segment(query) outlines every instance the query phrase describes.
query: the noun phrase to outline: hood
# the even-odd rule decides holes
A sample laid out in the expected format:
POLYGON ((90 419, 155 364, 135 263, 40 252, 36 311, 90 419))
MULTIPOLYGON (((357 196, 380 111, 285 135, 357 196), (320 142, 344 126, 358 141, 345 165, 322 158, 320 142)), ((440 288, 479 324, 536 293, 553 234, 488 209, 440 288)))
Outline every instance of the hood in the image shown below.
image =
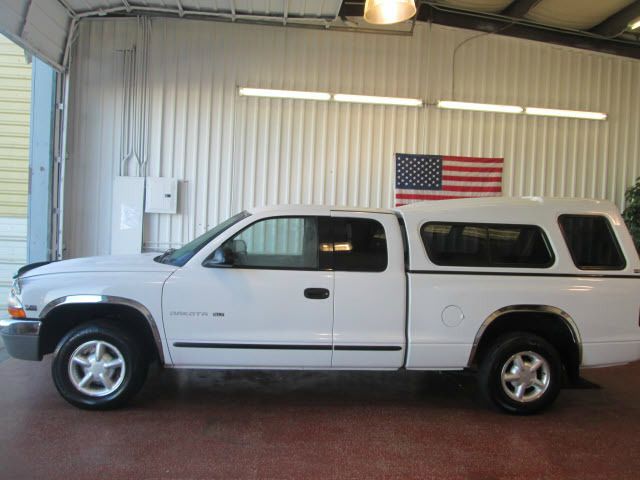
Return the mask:
POLYGON ((158 253, 139 254, 88 257, 52 262, 26 271, 21 277, 26 278, 42 275, 87 272, 162 272, 171 273, 179 267, 159 263, 154 261, 154 258, 158 256, 158 253))

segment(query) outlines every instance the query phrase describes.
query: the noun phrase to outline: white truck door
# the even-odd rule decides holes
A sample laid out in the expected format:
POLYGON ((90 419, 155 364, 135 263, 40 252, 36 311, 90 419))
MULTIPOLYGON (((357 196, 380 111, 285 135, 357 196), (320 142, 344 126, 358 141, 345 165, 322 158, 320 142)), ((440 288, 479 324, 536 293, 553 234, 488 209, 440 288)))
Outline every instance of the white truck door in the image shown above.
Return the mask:
POLYGON ((405 326, 406 278, 404 264, 403 242, 398 220, 393 214, 356 212, 332 210, 333 267, 335 276, 334 297, 334 322, 333 331, 334 349, 332 361, 332 368, 350 368, 397 369, 403 365, 405 350, 405 326))
POLYGON ((212 254, 219 257, 215 266, 197 265, 177 271, 164 285, 163 306, 165 328, 173 363, 178 366, 269 368, 330 367, 332 350, 333 292, 333 272, 320 269, 319 224, 328 225, 327 221, 320 222, 316 216, 262 218, 227 240, 212 254))

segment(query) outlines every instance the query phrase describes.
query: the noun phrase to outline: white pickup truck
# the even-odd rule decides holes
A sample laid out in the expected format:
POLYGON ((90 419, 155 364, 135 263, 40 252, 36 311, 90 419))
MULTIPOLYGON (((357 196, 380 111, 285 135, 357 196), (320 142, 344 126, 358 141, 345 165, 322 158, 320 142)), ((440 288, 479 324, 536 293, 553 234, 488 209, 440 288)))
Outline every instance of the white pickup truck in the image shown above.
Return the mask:
POLYGON ((150 361, 157 360, 165 367, 187 368, 421 370, 477 370, 481 391, 490 402, 511 413, 531 413, 549 406, 557 396, 562 382, 578 379, 579 368, 627 363, 640 359, 640 263, 632 240, 614 204, 602 201, 533 198, 521 199, 493 198, 432 202, 385 210, 298 206, 263 208, 239 213, 178 250, 157 254, 86 258, 25 266, 18 271, 9 300, 10 319, 0 321, 0 332, 11 356, 38 361, 53 351, 53 380, 63 397, 76 406, 94 409, 120 406, 142 387, 150 361))

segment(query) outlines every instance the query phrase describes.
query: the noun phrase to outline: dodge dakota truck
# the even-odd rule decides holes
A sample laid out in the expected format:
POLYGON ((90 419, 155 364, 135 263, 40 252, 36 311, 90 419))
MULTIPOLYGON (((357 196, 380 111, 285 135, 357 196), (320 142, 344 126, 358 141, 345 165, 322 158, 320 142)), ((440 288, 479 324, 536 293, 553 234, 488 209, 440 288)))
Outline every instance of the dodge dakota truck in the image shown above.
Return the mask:
POLYGON ((36 361, 53 352, 52 376, 59 393, 72 404, 89 410, 120 407, 142 387, 150 362, 176 368, 242 369, 475 370, 481 393, 490 403, 508 412, 523 414, 541 411, 555 400, 563 383, 577 379, 581 368, 622 364, 640 359, 640 262, 634 244, 616 207, 607 201, 534 198, 449 200, 416 204, 388 210, 310 206, 269 207, 240 212, 179 249, 153 254, 83 258, 24 266, 17 272, 9 300, 9 317, 0 322, 0 332, 10 356, 36 361))

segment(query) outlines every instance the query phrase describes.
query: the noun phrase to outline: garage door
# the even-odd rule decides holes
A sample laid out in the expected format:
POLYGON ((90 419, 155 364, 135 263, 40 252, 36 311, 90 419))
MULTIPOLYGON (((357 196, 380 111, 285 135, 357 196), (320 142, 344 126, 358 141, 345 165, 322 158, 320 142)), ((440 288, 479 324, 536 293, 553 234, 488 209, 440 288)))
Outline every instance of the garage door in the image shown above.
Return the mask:
POLYGON ((26 61, 23 49, 17 46, 0 34, 0 306, 4 307, 12 275, 18 267, 26 262, 27 228, 28 169, 29 159, 29 134, 31 99, 31 65, 26 61))

